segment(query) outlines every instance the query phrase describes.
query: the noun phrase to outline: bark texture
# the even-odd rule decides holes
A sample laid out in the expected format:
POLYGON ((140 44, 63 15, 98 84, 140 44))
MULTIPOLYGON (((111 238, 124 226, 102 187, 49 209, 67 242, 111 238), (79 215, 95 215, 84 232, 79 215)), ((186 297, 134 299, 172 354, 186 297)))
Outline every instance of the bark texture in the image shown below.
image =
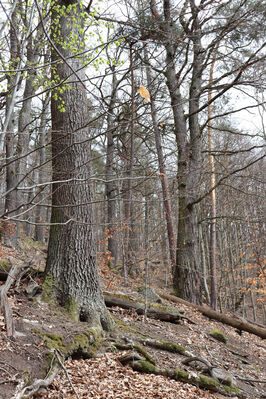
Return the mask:
POLYGON ((83 49, 82 21, 84 17, 78 3, 73 4, 67 8, 68 2, 60 0, 53 10, 53 29, 52 36, 54 40, 52 51, 53 79, 61 82, 60 90, 55 89, 52 95, 51 107, 52 119, 52 158, 53 176, 51 228, 50 232, 47 263, 46 268, 46 280, 51 279, 59 303, 68 308, 74 317, 96 324, 100 322, 104 329, 110 328, 111 324, 100 287, 97 268, 93 198, 93 188, 90 180, 92 164, 91 160, 88 103, 85 87, 83 83, 85 75, 82 65, 82 58, 73 56, 68 38, 77 36, 76 45, 80 53, 83 49))
MULTIPOLYGON (((197 197, 199 188, 201 163, 201 134, 198 119, 199 101, 201 86, 202 65, 203 61, 201 42, 201 35, 197 8, 192 0, 189 4, 193 20, 193 29, 187 33, 191 38, 193 49, 192 79, 190 85, 188 126, 183 107, 184 99, 181 94, 179 76, 176 70, 176 41, 175 27, 173 23, 172 6, 169 0, 164 1, 164 10, 163 17, 159 14, 154 0, 150 1, 152 15, 157 19, 157 23, 164 36, 163 42, 166 53, 165 65, 166 65, 165 75, 171 101, 178 154, 178 203, 179 207, 178 214, 178 227, 176 251, 176 262, 173 281, 174 289, 177 295, 196 304, 201 304, 202 298, 202 281, 199 262, 199 247, 197 213, 197 208, 193 203, 197 197)), ((187 30, 186 23, 182 29, 187 30)), ((180 17, 181 26, 182 21, 181 12, 180 17)), ((184 7, 188 6, 186 1, 184 7)))

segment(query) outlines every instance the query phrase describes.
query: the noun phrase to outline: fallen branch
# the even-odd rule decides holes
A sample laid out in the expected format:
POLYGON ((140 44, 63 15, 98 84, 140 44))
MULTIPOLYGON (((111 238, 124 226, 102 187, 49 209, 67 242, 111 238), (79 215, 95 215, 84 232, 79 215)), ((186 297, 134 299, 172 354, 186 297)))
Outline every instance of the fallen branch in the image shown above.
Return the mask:
POLYGON ((249 378, 245 378, 238 376, 236 376, 236 378, 242 381, 249 382, 259 383, 266 384, 266 380, 255 379, 249 378))
POLYGON ((11 399, 20 399, 29 398, 34 394, 41 388, 44 388, 50 386, 53 381, 56 375, 60 369, 59 367, 55 367, 53 373, 48 377, 43 380, 39 379, 34 381, 34 383, 25 387, 19 392, 13 396, 12 397, 11 399))
POLYGON ((69 382, 73 391, 74 392, 76 397, 78 398, 76 399, 80 399, 80 398, 71 380, 68 372, 63 363, 64 362, 62 362, 57 350, 55 350, 55 354, 58 361, 61 367, 64 371, 69 382))
MULTIPOLYGON (((107 307, 112 307, 117 306, 124 309, 134 309, 138 315, 145 315, 145 304, 143 303, 124 298, 119 297, 112 294, 105 293, 104 297, 105 303, 107 307)), ((146 313, 148 317, 162 321, 177 324, 179 323, 181 319, 185 319, 194 324, 196 324, 194 321, 183 315, 178 312, 172 313, 174 312, 168 312, 162 309, 161 309, 158 304, 158 308, 152 307, 152 306, 148 308, 146 313)))
POLYGON ((223 323, 231 326, 241 331, 245 331, 258 336, 264 339, 266 338, 266 328, 255 325, 248 322, 242 319, 238 319, 234 317, 231 317, 221 313, 217 312, 206 306, 195 305, 189 302, 177 297, 160 292, 159 294, 162 298, 176 303, 180 303, 195 309, 202 313, 204 315, 211 319, 213 319, 223 323))

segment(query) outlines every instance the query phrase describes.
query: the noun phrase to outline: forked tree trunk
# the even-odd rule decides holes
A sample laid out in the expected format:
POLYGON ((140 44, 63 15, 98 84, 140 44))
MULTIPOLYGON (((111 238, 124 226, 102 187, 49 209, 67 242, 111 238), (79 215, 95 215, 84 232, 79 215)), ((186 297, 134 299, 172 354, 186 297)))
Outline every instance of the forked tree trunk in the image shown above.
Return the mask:
POLYGON ((62 82, 58 89, 54 89, 52 93, 51 109, 52 121, 52 162, 53 174, 51 227, 46 268, 46 279, 52 279, 54 290, 59 303, 69 309, 75 318, 97 324, 101 323, 103 328, 108 329, 111 325, 110 319, 104 303, 103 296, 100 288, 97 268, 94 211, 92 203, 93 197, 93 189, 90 181, 91 171, 91 159, 88 102, 86 91, 83 83, 85 74, 81 57, 73 57, 68 41, 70 37, 77 37, 75 44, 80 54, 84 51, 83 18, 82 11, 78 2, 66 8, 69 2, 61 0, 57 2, 53 9, 52 37, 57 48, 52 47, 52 79, 58 83, 62 82), (60 56, 59 51, 65 60, 60 56))
MULTIPOLYGON (((166 76, 174 119, 176 139, 178 150, 178 198, 179 202, 178 223, 176 267, 174 273, 174 289, 177 295, 196 304, 201 304, 202 300, 202 281, 200 272, 199 255, 198 223, 197 218, 197 206, 193 204, 197 197, 199 191, 199 187, 201 163, 201 134, 198 120, 199 98, 200 94, 203 57, 200 39, 201 35, 198 17, 198 12, 193 0, 190 0, 190 9, 193 19, 193 32, 191 32, 191 37, 193 45, 193 56, 192 76, 189 95, 189 102, 188 133, 183 107, 183 98, 180 89, 180 83, 175 68, 175 44, 171 39, 173 34, 172 29, 172 10, 170 0, 164 1, 164 32, 168 39, 165 44, 166 56, 166 76)), ((185 31, 188 28, 184 26, 185 31)))

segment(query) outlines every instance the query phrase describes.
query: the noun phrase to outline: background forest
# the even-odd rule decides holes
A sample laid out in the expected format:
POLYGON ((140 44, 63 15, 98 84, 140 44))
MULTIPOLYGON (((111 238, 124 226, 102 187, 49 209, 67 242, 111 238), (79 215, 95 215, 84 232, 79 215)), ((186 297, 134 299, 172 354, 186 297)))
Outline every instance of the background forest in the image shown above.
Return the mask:
POLYGON ((92 260, 97 251, 98 266, 103 276, 111 269, 121 274, 126 286, 129 276, 161 287, 173 285, 175 294, 196 304, 207 303, 217 310, 242 310, 243 315, 257 320, 257 309, 266 318, 264 305, 265 291, 265 139, 264 68, 265 8, 260 0, 141 1, 89 1, 12 0, 0 2, 0 110, 1 126, 0 191, 1 239, 3 244, 18 247, 26 240, 35 240, 46 245, 49 239, 47 267, 52 268, 52 258, 64 256, 67 248, 72 247, 92 260), (78 233, 91 226, 87 241, 77 245, 78 233), (143 86, 148 89, 151 98, 143 99, 138 89, 143 86))

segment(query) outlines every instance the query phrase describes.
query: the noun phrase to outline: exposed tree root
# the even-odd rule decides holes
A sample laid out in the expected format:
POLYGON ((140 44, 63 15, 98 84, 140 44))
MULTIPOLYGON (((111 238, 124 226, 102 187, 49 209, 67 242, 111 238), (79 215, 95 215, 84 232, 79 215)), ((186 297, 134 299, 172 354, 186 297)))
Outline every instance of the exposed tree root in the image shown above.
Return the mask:
POLYGON ((55 367, 52 374, 47 377, 48 378, 42 379, 38 379, 33 382, 33 384, 28 386, 24 387, 11 398, 12 399, 20 399, 29 398, 39 390, 40 388, 47 387, 50 385, 56 376, 60 369, 59 367, 55 367))
POLYGON ((202 389, 207 389, 213 392, 218 392, 226 396, 232 396, 241 398, 245 398, 245 393, 241 391, 236 387, 232 385, 225 385, 221 384, 216 380, 200 374, 196 375, 194 374, 192 375, 180 369, 161 369, 156 366, 148 361, 144 358, 140 359, 139 353, 132 352, 122 356, 118 359, 123 365, 127 364, 131 366, 133 370, 140 372, 166 376, 177 381, 180 381, 194 385, 195 385, 202 389))

